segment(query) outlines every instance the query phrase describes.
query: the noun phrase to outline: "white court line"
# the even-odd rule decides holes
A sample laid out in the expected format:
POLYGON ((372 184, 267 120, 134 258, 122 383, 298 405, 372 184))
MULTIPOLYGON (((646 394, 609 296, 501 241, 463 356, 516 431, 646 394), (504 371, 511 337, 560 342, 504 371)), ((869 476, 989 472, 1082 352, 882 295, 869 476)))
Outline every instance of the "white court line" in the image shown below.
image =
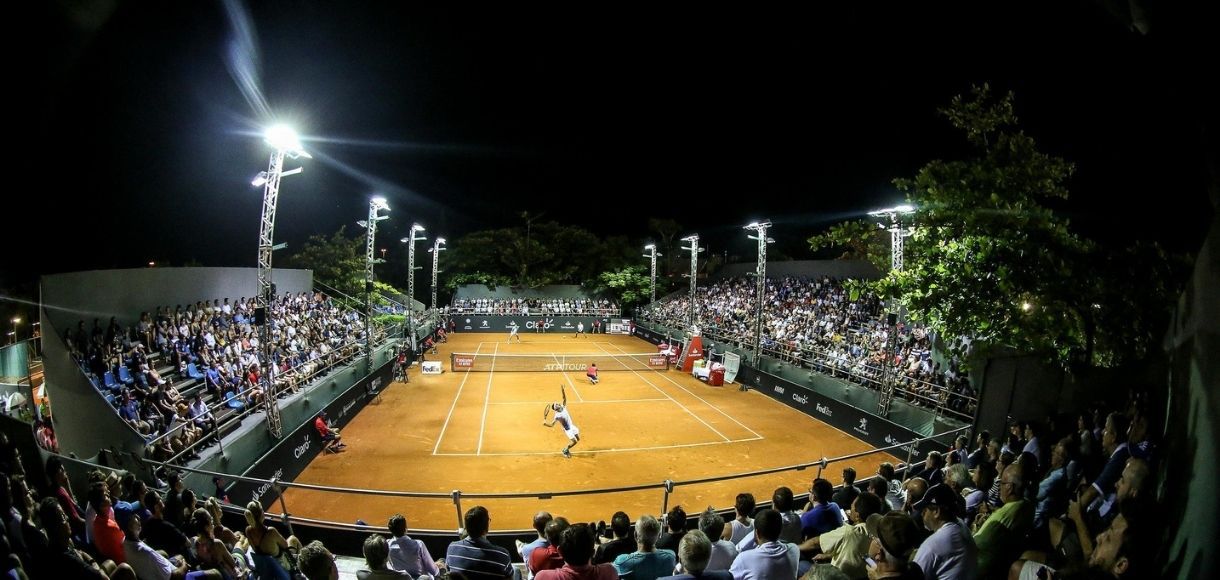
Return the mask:
MULTIPOLYGON (((704 446, 749 442, 763 439, 763 437, 756 437, 747 439, 731 440, 723 442, 707 442, 648 447, 602 449, 581 451, 574 451, 573 454, 587 454, 591 455, 601 453, 645 451, 697 447, 704 446)), ((526 456, 557 455, 556 451, 547 451, 545 452, 506 452, 478 454, 482 456, 526 456)), ((446 453, 437 455, 446 456, 476 456, 472 453, 446 453)))
MULTIPOLYGON (((567 371, 561 371, 564 377, 577 395, 578 402, 584 402, 583 398, 568 375, 567 371)), ((552 352, 552 356, 561 369, 563 368, 563 364, 558 358, 557 354, 553 353, 552 352)))
POLYGON ((476 455, 481 453, 481 449, 485 431, 485 426, 489 400, 490 398, 490 388, 492 384, 492 379, 494 375, 495 357, 498 352, 498 342, 497 340, 495 349, 493 352, 491 368, 488 373, 488 379, 485 396, 485 400, 480 430, 478 445, 476 451, 476 455))
MULTIPOLYGON (((697 420, 702 423, 718 435, 719 435, 727 442, 732 440, 712 426, 684 405, 671 397, 670 395, 645 378, 638 372, 632 369, 628 369, 643 381, 647 383, 667 398, 679 406, 697 420)), ((603 348, 602 350, 608 355, 617 360, 617 356, 603 348)), ((755 433, 756 437, 759 434, 755 433)))
MULTIPOLYGON (((582 404, 620 403, 651 402, 665 401, 670 399, 660 398, 649 398, 645 399, 613 400, 597 400, 583 401, 582 404)), ((548 401, 508 401, 506 402, 494 402, 489 404, 498 405, 524 405, 522 404, 535 405, 539 404, 546 405, 551 403, 548 401)))
MULTIPOLYGON (((461 394, 465 384, 471 373, 468 370, 462 381, 456 394, 448 414, 436 442, 432 455, 438 455, 437 451, 442 440, 448 425, 453 415, 456 404, 461 394)), ((480 342, 474 354, 478 354, 483 342, 480 342)))
MULTIPOLYGON (((747 430, 756 436, 760 437, 762 436, 730 415, 721 410, 704 399, 664 374, 658 373, 661 376, 676 386, 707 405, 747 430)), ((614 347, 624 352, 622 354, 629 354, 620 347, 616 346, 614 347)))

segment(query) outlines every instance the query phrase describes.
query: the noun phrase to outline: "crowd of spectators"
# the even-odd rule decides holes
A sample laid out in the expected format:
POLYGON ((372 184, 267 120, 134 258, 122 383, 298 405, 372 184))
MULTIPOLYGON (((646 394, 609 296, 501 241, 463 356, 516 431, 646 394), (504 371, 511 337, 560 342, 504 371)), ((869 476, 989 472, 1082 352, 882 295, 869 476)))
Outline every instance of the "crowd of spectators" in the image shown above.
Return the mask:
MULTIPOLYGON (((479 505, 465 511, 463 528, 438 559, 422 541, 410 537, 405 516, 389 517, 386 533, 372 535, 362 545, 366 568, 357 577, 374 578, 652 579, 863 578, 886 577, 916 579, 1091 578, 1150 578, 1153 534, 1161 529, 1153 494, 1159 456, 1157 417, 1142 394, 1133 393, 1120 412, 1098 408, 1075 416, 1012 424, 1008 431, 994 438, 982 431, 971 441, 964 436, 899 474, 890 463, 880 463, 874 476, 858 482, 855 469, 844 469, 841 489, 819 476, 809 484, 807 497, 784 485, 772 491, 771 506, 760 510, 752 492, 739 493, 729 521, 712 509, 690 515, 679 505, 660 517, 642 513, 633 525, 628 513, 614 512, 609 526, 579 523, 541 510, 531 521, 538 537, 509 551, 489 541, 490 513, 479 505)), ((16 449, 0 434, 0 544, 5 573, 12 578, 98 578, 164 580, 172 578, 286 578, 294 570, 312 580, 332 580, 338 574, 332 553, 318 540, 305 545, 266 523, 259 503, 247 504, 245 529, 227 529, 221 519, 221 505, 227 501, 222 481, 209 499, 186 488, 176 472, 156 491, 132 474, 107 469, 88 473, 88 490, 74 494, 61 458, 50 456, 43 477, 30 478, 16 449)))
MULTIPOLYGON (((256 408, 267 395, 262 377, 264 356, 254 299, 241 298, 231 304, 228 298, 175 307, 164 306, 141 314, 136 324, 125 328, 113 316, 104 330, 97 318, 88 331, 83 320, 64 336, 67 348, 83 370, 127 423, 149 441, 149 454, 159 461, 195 459, 197 442, 215 440, 221 415, 256 408)), ((317 373, 357 354, 364 344, 365 323, 358 312, 342 309, 320 292, 278 296, 270 305, 271 377, 275 397, 291 394, 317 373)))
POLYGON ((605 299, 579 298, 547 299, 529 299, 525 298, 507 299, 455 299, 452 304, 445 309, 445 313, 452 315, 460 314, 526 316, 535 315, 577 316, 619 316, 622 312, 617 304, 605 299))
MULTIPOLYGON (((902 322, 890 325, 881 298, 864 293, 854 298, 841 280, 786 277, 766 280, 761 345, 766 355, 876 389, 887 381, 896 383, 896 393, 915 406, 946 408, 968 418, 973 415, 977 397, 965 374, 955 362, 944 365, 932 359, 932 337, 924 326, 902 322)), ((756 285, 752 279, 728 278, 696 289, 695 323, 708 338, 752 347, 755 330, 756 285)), ((641 308, 638 317, 678 328, 688 327, 689 297, 683 293, 641 308)))

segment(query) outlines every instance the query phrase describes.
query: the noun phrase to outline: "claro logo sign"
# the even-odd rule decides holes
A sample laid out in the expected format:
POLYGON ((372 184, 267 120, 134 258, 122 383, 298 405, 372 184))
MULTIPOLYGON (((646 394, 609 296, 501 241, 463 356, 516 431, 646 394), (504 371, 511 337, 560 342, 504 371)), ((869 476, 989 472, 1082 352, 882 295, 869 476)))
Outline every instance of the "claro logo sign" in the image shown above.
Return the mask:
POLYGON ((304 435, 304 442, 300 445, 294 448, 294 458, 299 459, 307 452, 311 444, 311 438, 309 434, 304 435))
POLYGON ((808 398, 806 395, 802 395, 795 393, 791 396, 793 400, 803 405, 808 405, 808 398))

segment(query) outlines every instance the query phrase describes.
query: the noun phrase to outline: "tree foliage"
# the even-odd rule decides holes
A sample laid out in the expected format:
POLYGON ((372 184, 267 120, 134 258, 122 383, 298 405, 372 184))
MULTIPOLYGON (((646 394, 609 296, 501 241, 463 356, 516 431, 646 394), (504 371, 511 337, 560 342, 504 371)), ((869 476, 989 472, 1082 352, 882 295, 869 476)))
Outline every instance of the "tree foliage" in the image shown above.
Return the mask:
POLYGON ((890 237, 887 231, 870 222, 862 220, 854 220, 833 225, 825 232, 808 238, 810 249, 816 251, 825 248, 842 248, 844 252, 836 259, 866 260, 872 263, 881 271, 888 270, 890 263, 890 237))
POLYGON ((601 272, 625 266, 633 251, 626 237, 612 237, 603 241, 586 229, 549 222, 531 224, 528 239, 524 226, 477 231, 457 239, 441 258, 446 270, 446 287, 452 288, 465 283, 482 283, 492 287, 499 285, 530 287, 557 284, 587 284, 597 279, 601 272))
POLYGON ((362 296, 364 287, 365 247, 362 239, 348 239, 345 225, 329 237, 319 234, 310 237, 300 251, 285 260, 285 267, 308 269, 313 271, 314 279, 349 295, 356 297, 362 296))
POLYGON ((598 277, 594 290, 595 294, 608 297, 618 302, 625 309, 635 305, 648 302, 650 298, 651 284, 650 277, 647 267, 639 266, 628 266, 618 270, 602 272, 598 277))
MULTIPOLYGON (((985 84, 966 96, 957 96, 940 113, 964 134, 973 152, 966 159, 931 161, 912 178, 894 181, 917 211, 908 221, 916 225, 906 243, 903 272, 892 272, 872 287, 886 296, 899 299, 913 319, 921 320, 942 336, 968 338, 975 343, 1009 346, 1021 351, 1040 353, 1059 364, 1113 365, 1142 355, 1163 328, 1156 321, 1171 306, 1175 274, 1159 247, 1141 247, 1116 255, 1070 231, 1068 222, 1046 204, 1069 197, 1066 183, 1075 168, 1070 162, 1041 152, 1033 139, 1018 129, 1012 93, 996 97, 985 84), (1134 293, 1129 286, 1133 275, 1147 284, 1134 293)), ((809 240, 811 245, 835 242, 857 252, 868 250, 858 226, 845 226, 809 240)))
MULTIPOLYGON (((315 281, 335 289, 348 296, 332 296, 348 307, 359 310, 363 310, 365 281, 365 244, 362 238, 350 239, 346 237, 345 227, 341 227, 329 237, 318 235, 310 237, 300 251, 285 259, 285 267, 312 270, 315 281)), ((372 300, 374 304, 384 306, 391 305, 392 301, 386 296, 396 296, 405 294, 391 285, 375 279, 372 300)))

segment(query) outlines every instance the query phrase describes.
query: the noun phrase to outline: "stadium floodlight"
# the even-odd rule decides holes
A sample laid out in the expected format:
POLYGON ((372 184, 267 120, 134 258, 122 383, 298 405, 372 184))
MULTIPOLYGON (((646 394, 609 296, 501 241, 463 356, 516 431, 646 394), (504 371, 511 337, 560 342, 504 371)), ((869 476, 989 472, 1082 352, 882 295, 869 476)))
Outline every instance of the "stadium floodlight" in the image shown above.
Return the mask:
POLYGON ((691 253, 689 298, 687 327, 695 328, 696 312, 695 300, 697 285, 697 276, 698 254, 706 249, 698 247, 699 239, 699 235, 695 234, 682 238, 682 241, 690 242, 690 246, 683 246, 682 250, 687 251, 691 253))
POLYGON ((754 340, 755 366, 761 362, 761 343, 763 312, 763 306, 765 295, 766 262, 767 258, 766 249, 767 244, 776 242, 767 236, 767 230, 772 224, 768 219, 762 222, 753 222, 747 225, 743 229, 754 231, 758 233, 747 238, 758 241, 758 250, 756 266, 756 293, 755 316, 755 333, 754 340))
POLYGON ((431 296, 431 305, 432 309, 437 309, 437 303, 438 273, 439 252, 447 249, 441 246, 446 243, 445 238, 439 237, 435 239, 433 248, 428 251, 432 253, 432 263, 431 296))
MULTIPOLYGON (((902 204, 893 207, 875 210, 868 212, 870 216, 888 218, 889 224, 878 224, 881 229, 885 229, 891 233, 891 270, 895 272, 903 271, 903 238, 910 235, 911 231, 904 223, 904 217, 916 212, 916 208, 908 204, 902 204)), ((893 365, 888 365, 882 369, 883 383, 880 396, 878 400, 878 414, 883 417, 888 417, 892 403, 895 386, 897 370, 893 365)), ((896 335, 896 322, 900 314, 901 306, 898 301, 894 301, 888 317, 891 322, 891 354, 897 350, 896 335)))
POLYGON ((408 270, 409 274, 408 289, 408 316, 407 320, 409 329, 409 334, 413 352, 417 344, 417 339, 416 330, 413 318, 415 298, 414 288, 415 282, 415 270, 423 267, 418 268, 414 265, 415 255, 415 242, 427 240, 425 236, 417 236, 416 233, 425 231, 425 227, 415 222, 410 229, 409 236, 401 239, 400 242, 408 244, 408 270))
POLYGON ((272 254, 275 247, 273 241, 275 221, 281 177, 301 173, 301 168, 285 171, 282 164, 286 156, 293 159, 312 157, 303 148, 295 131, 284 125, 277 125, 265 130, 265 141, 273 147, 268 168, 252 181, 252 186, 265 188, 260 225, 258 252, 258 291, 256 295, 256 321, 262 319, 259 338, 262 352, 260 383, 264 393, 264 405, 270 434, 276 439, 282 436, 279 408, 274 386, 275 367, 272 363, 272 348, 271 333, 273 310, 270 306, 272 299, 272 254))
POLYGON ((371 367, 373 348, 372 315, 372 296, 374 288, 374 264, 384 261, 375 258, 375 236, 378 222, 389 218, 378 213, 382 211, 390 211, 386 198, 378 195, 370 199, 368 215, 367 219, 357 223, 366 229, 365 296, 365 310, 366 352, 371 367))
POLYGON ((891 234, 891 270, 900 272, 903 268, 903 238, 911 233, 909 229, 905 229, 903 216, 915 213, 915 207, 908 204, 903 204, 893 207, 870 211, 867 214, 874 217, 887 217, 890 225, 879 224, 880 228, 888 230, 891 234))
POLYGON ((294 159, 301 157, 312 158, 312 156, 301 146, 298 134, 291 127, 281 124, 268 128, 265 133, 265 139, 267 143, 277 150, 282 151, 289 156, 294 159))
POLYGON ((645 257, 650 258, 651 263, 650 270, 650 277, 651 297, 650 304, 655 303, 656 297, 656 270, 657 264, 656 257, 664 255, 657 252, 655 244, 647 244, 644 249, 649 251, 649 253, 642 256, 645 257))

